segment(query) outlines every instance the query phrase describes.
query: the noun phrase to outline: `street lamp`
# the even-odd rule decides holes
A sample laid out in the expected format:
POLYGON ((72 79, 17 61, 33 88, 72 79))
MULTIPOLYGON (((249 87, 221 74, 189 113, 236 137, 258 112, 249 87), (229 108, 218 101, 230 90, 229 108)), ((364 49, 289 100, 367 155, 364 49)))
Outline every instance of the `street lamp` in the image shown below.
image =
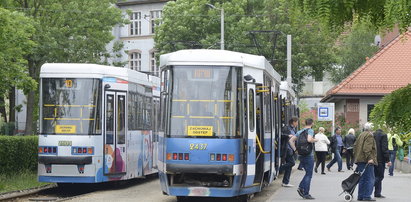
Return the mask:
POLYGON ((217 8, 213 5, 208 3, 205 4, 212 9, 220 10, 221 12, 221 34, 220 49, 223 50, 224 50, 224 10, 221 6, 221 9, 217 8))

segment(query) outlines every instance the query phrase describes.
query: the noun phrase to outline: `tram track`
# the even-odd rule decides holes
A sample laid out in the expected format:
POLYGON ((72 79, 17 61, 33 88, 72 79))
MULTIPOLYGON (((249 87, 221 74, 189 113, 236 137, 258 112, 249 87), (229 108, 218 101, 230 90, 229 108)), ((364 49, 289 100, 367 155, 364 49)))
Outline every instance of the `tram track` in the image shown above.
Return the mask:
POLYGON ((41 201, 51 201, 55 202, 72 200, 91 193, 99 191, 104 191, 116 189, 124 189, 132 186, 136 186, 142 184, 158 179, 156 175, 152 175, 145 178, 141 178, 124 181, 109 182, 93 184, 68 184, 64 186, 58 186, 54 184, 36 188, 11 192, 0 195, 0 201, 20 202, 41 201))

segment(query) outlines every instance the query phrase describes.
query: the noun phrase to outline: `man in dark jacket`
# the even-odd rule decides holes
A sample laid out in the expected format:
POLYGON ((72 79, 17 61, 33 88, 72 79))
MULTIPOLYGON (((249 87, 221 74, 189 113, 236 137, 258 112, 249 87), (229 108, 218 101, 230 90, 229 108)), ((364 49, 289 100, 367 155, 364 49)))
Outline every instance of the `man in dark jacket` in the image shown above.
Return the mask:
POLYGON ((334 157, 330 163, 326 166, 329 172, 330 171, 331 171, 330 169, 337 161, 338 165, 338 172, 343 172, 342 169, 342 160, 341 153, 344 145, 343 143, 343 139, 341 135, 341 128, 339 127, 338 126, 335 130, 335 134, 331 137, 330 142, 331 151, 334 153, 334 157))
POLYGON ((298 124, 298 118, 294 117, 289 120, 289 125, 282 129, 282 141, 287 141, 286 147, 284 148, 282 156, 282 159, 286 159, 285 160, 284 164, 281 165, 281 170, 283 170, 284 174, 282 182, 282 186, 285 187, 293 187, 293 185, 289 184, 290 180, 290 176, 291 174, 292 168, 295 164, 294 155, 294 151, 290 145, 289 141, 292 137, 296 135, 296 132, 298 124))
POLYGON ((354 158, 353 147, 356 139, 355 134, 355 130, 352 128, 350 128, 347 135, 344 137, 343 141, 345 153, 346 160, 347 170, 352 170, 353 168, 354 158))
POLYGON ((388 142, 387 135, 380 129, 379 129, 373 134, 375 139, 377 151, 377 157, 378 163, 379 164, 374 167, 375 177, 375 185, 374 196, 377 198, 386 198, 381 194, 382 188, 382 181, 384 178, 385 166, 386 162, 388 167, 389 167, 391 163, 389 157, 388 142))

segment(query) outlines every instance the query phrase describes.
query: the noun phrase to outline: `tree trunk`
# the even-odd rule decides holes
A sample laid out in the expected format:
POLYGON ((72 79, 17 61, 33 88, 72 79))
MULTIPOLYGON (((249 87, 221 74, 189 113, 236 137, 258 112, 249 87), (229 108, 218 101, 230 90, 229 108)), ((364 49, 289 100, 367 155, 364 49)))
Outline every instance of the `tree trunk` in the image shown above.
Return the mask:
MULTIPOLYGON (((31 90, 26 96, 27 96, 27 111, 26 118, 25 135, 33 135, 35 131, 34 132, 36 120, 34 120, 35 114, 35 108, 37 103, 39 103, 35 100, 37 99, 36 92, 35 90, 31 90)), ((39 82, 39 73, 40 69, 41 68, 37 67, 37 63, 35 62, 30 58, 28 60, 28 66, 29 74, 35 81, 39 82)))
POLYGON ((35 91, 31 90, 26 96, 27 96, 27 113, 26 118, 25 133, 23 134, 28 135, 32 135, 34 131, 33 130, 34 119, 33 121, 34 114, 35 96, 35 91))
POLYGON ((5 104, 5 98, 6 97, 2 96, 0 98, 0 113, 4 120, 4 122, 8 122, 7 119, 6 109, 5 104))
POLYGON ((15 122, 15 114, 16 108, 15 110, 16 94, 16 88, 14 87, 12 87, 9 92, 9 102, 10 100, 9 107, 9 122, 15 122))

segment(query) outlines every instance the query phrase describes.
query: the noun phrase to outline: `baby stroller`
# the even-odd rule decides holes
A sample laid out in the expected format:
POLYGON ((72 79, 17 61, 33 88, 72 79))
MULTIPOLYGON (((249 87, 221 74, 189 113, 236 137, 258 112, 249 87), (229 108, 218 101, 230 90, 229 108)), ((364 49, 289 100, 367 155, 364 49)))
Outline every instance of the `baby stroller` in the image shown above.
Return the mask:
POLYGON ((344 200, 348 202, 350 202, 353 198, 353 194, 358 183, 362 175, 368 166, 370 164, 367 164, 362 172, 358 171, 357 170, 346 179, 342 181, 342 184, 341 184, 343 191, 340 195, 344 194, 344 200))

